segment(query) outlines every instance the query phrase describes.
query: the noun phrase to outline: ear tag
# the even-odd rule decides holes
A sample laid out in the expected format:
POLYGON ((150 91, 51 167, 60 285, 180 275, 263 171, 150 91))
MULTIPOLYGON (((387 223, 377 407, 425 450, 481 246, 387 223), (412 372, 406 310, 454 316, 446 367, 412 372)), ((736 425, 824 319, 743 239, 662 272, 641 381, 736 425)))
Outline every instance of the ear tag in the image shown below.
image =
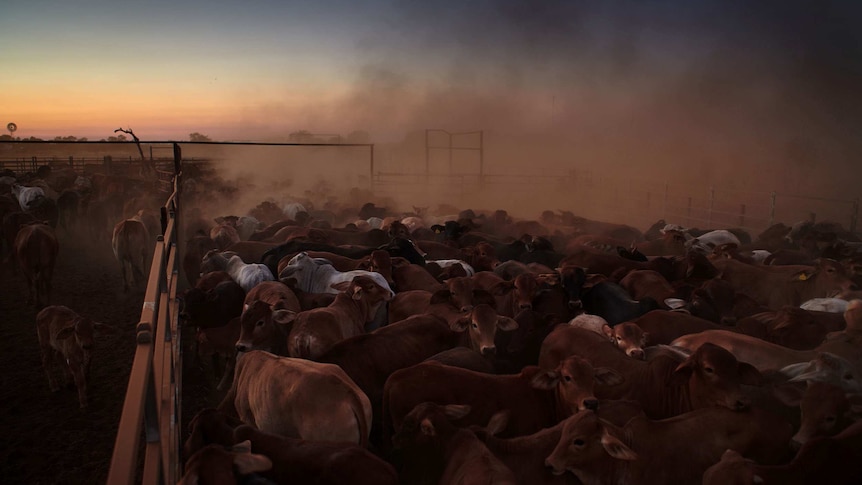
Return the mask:
POLYGON ((798 280, 803 281, 807 280, 808 279, 808 275, 804 273, 803 273, 798 276, 798 280))

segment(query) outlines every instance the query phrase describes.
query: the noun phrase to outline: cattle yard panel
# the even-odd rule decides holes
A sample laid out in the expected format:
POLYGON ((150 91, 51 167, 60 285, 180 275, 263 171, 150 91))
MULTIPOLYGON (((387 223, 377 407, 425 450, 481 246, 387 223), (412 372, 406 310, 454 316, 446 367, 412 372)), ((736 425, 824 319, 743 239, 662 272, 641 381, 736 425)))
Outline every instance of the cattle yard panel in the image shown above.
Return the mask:
POLYGON ((178 282, 177 224, 178 206, 178 193, 181 177, 179 170, 180 150, 175 146, 173 190, 161 210, 163 235, 157 237, 140 320, 137 329, 137 345, 112 457, 107 484, 133 484, 137 478, 140 438, 143 429, 145 436, 144 461, 141 484, 176 483, 180 475, 179 455, 181 380, 178 374, 182 366, 181 345, 178 328, 178 304, 176 297, 178 282))

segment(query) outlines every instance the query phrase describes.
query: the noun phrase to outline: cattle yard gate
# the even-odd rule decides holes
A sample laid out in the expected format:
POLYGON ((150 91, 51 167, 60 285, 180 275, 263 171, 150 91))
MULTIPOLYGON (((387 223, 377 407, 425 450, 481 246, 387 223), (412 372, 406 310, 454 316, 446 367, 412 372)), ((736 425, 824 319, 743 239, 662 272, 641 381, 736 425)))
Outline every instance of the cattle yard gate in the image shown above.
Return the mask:
MULTIPOLYGON (((147 142, 151 146, 170 147, 173 156, 144 161, 112 155, 72 158, 53 155, 4 157, 3 144, 20 142, 0 142, 0 169, 9 168, 18 171, 35 171, 40 165, 69 166, 79 173, 94 171, 135 174, 145 162, 156 172, 159 189, 167 196, 161 211, 161 235, 157 236, 136 337, 137 344, 108 476, 108 484, 175 484, 181 475, 180 457, 182 374, 181 332, 178 323, 179 252, 179 226, 184 163, 206 164, 214 162, 208 157, 184 157, 183 150, 192 151, 199 145, 238 145, 210 143, 175 142, 147 142)), ((576 215, 602 214, 604 220, 642 226, 645 220, 662 218, 669 222, 687 226, 720 227, 736 226, 757 232, 777 221, 790 223, 800 220, 827 219, 846 224, 851 231, 856 232, 859 208, 858 199, 848 200, 790 195, 773 192, 746 192, 708 188, 697 192, 688 187, 681 190, 667 183, 597 179, 592 172, 575 170, 560 174, 507 174, 488 172, 486 167, 474 174, 392 173, 375 172, 374 145, 353 145, 369 152, 368 164, 361 171, 369 176, 356 180, 368 182, 367 188, 376 195, 416 194, 417 186, 449 191, 445 199, 453 204, 474 203, 474 194, 502 192, 510 203, 521 197, 536 198, 536 194, 557 194, 570 202, 561 208, 573 208, 576 215)), ((260 148, 296 144, 237 144, 260 148)), ((329 167, 320 164, 314 169, 323 172, 329 167)), ((317 144, 318 149, 334 145, 317 144)))

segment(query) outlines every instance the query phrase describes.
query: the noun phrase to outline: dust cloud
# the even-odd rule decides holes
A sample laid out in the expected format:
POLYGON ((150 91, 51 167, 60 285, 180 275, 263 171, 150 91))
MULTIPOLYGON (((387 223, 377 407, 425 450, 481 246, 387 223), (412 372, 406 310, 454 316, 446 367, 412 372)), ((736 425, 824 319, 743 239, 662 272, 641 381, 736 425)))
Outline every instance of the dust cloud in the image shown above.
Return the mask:
MULTIPOLYGON (((848 199, 858 197, 862 118, 862 30, 856 28, 862 13, 860 2, 826 1, 591 2, 502 0, 464 3, 449 9, 426 2, 397 2, 386 14, 385 29, 357 39, 356 50, 368 62, 357 70, 349 92, 310 101, 300 110, 303 126, 278 113, 277 106, 259 107, 260 123, 276 121, 292 130, 333 133, 367 130, 376 146, 373 181, 363 155, 351 155, 347 163, 337 147, 304 162, 285 162, 286 154, 238 155, 242 160, 257 159, 254 173, 270 181, 274 174, 289 174, 295 190, 306 191, 325 180, 338 195, 357 187, 388 197, 402 210, 445 203, 481 209, 504 208, 517 215, 534 218, 543 209, 566 209, 594 218, 621 219, 616 200, 638 193, 648 207, 673 197, 668 186, 704 195, 709 187, 730 191, 808 195, 848 199), (482 155, 477 134, 451 137, 452 146, 471 149, 448 151, 449 137, 431 128, 456 133, 482 131, 482 155), (613 200, 596 200, 595 191, 614 192, 613 200)), ((738 208, 743 196, 727 195, 728 204, 738 208)), ((652 210, 638 224, 653 222, 657 212, 652 210)), ((236 138, 252 138, 255 134, 238 132, 236 138)))

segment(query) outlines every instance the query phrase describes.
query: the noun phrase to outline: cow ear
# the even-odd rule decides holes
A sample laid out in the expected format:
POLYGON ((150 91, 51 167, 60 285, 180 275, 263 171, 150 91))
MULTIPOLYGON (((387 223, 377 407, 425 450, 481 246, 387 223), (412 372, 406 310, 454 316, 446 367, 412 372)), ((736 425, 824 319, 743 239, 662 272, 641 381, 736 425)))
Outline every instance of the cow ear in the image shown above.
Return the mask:
POLYGON ((498 296, 503 296, 510 292, 514 289, 514 281, 502 281, 495 284, 489 289, 491 294, 498 296))
POLYGON ((486 290, 478 289, 474 289, 472 293, 473 297, 473 302, 474 306, 476 306, 484 303, 492 307, 492 308, 496 308, 496 301, 493 295, 486 290))
POLYGON ((433 305, 436 304, 448 303, 451 296, 451 292, 447 289, 442 289, 433 293, 430 300, 429 304, 433 305))
POLYGON ((343 292, 347 290, 351 283, 351 281, 341 281, 343 282, 339 282, 331 284, 330 287, 339 291, 339 292, 343 292))
POLYGON ((468 315, 468 316, 461 317, 450 322, 450 330, 457 332, 463 332, 467 330, 471 322, 472 317, 468 315))
POLYGON ((554 371, 544 371, 536 374, 531 381, 532 388, 543 390, 552 390, 556 388, 560 380, 560 376, 558 372, 554 371))
POLYGON ((745 362, 739 362, 738 367, 742 384, 757 386, 762 385, 763 377, 757 368, 750 364, 745 362))
POLYGON ((506 331, 512 331, 518 329, 519 325, 514 319, 508 317, 502 316, 498 316, 497 321, 497 326, 499 330, 506 331))
POLYGON ((625 379, 623 375, 611 368, 602 367, 594 369, 594 378, 597 383, 607 386, 612 386, 622 384, 625 379))
POLYGON ((669 378, 669 385, 676 387, 686 385, 691 377, 693 370, 693 366, 691 357, 678 365, 669 378))
POLYGON ((806 269, 796 273, 791 276, 790 281, 805 281, 814 276, 815 270, 806 269))
POLYGON ((287 325, 291 323, 296 319, 297 313, 290 310, 277 310, 272 312, 272 320, 276 323, 282 325, 287 325))
POLYGON ((486 425, 486 430, 489 435, 495 436, 504 431, 509 422, 511 414, 511 410, 504 410, 496 413, 491 417, 487 426, 486 425))
POLYGON ((630 461, 638 459, 638 455, 621 441, 609 433, 605 427, 601 439, 601 444, 608 453, 608 454, 617 459, 630 461))
POLYGON ((234 450, 233 457, 233 463, 236 467, 238 472, 243 475, 270 470, 273 464, 269 458, 260 454, 255 454, 250 452, 250 441, 246 440, 245 442, 238 444, 248 446, 248 451, 238 451, 234 450))
POLYGON ((614 340, 614 333, 613 329, 610 325, 606 324, 602 324, 602 331, 605 336, 609 338, 612 343, 614 340))
POLYGON ((442 407, 442 410, 445 416, 451 421, 457 420, 462 418, 468 414, 471 410, 471 406, 465 405, 450 404, 442 407))
POLYGON ((66 327, 59 331, 57 334, 56 338, 60 340, 66 339, 72 336, 75 332, 75 328, 71 326, 70 327, 66 327))

